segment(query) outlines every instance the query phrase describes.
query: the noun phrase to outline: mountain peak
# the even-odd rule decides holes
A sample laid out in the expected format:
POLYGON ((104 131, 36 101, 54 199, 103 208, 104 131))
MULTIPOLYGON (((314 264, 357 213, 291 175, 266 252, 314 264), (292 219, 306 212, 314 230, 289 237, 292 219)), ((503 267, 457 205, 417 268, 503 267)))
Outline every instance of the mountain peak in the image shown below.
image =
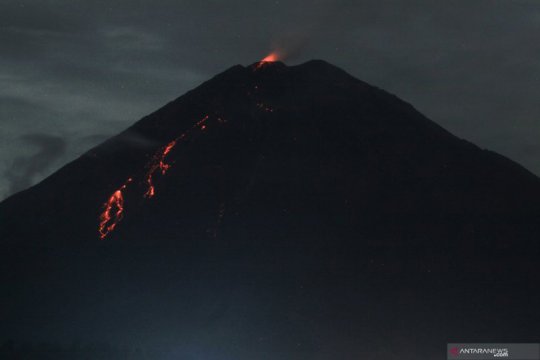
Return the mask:
POLYGON ((255 62, 247 66, 246 68, 256 73, 262 74, 267 73, 275 74, 278 73, 300 73, 317 75, 320 77, 324 75, 329 78, 329 76, 339 77, 346 76, 352 80, 354 78, 342 69, 324 60, 318 59, 313 59, 297 65, 288 65, 279 60, 273 61, 261 61, 255 62))
POLYGON ((247 66, 247 68, 256 71, 254 70, 271 69, 269 68, 277 69, 281 69, 289 67, 284 63, 285 62, 279 60, 273 61, 268 61, 263 60, 252 63, 252 64, 247 66))
MULTIPOLYGON (((143 339, 168 334, 188 345, 207 338, 209 343, 256 349, 256 354, 294 352, 298 343, 314 338, 312 359, 317 357, 320 338, 334 359, 350 334, 351 324, 357 324, 368 345, 381 339, 399 323, 410 325, 402 334, 416 334, 402 343, 414 343, 430 318, 436 345, 481 326, 487 339, 516 337, 525 342, 538 326, 538 301, 526 291, 537 288, 540 227, 540 180, 511 161, 453 136, 397 97, 361 81, 323 60, 312 60, 292 67, 278 61, 233 66, 139 121, 125 131, 92 150, 32 188, 0 203, 0 261, 5 269, 0 280, 11 290, 1 330, 34 338, 79 335, 99 338, 104 335, 143 339), (480 286, 488 278, 506 282, 515 302, 500 296, 501 286, 480 286), (427 294, 423 283, 442 285, 427 294), (515 279, 532 282, 526 286, 510 286, 515 279), (238 319, 254 319, 248 326, 238 326, 238 319), (254 340, 273 338, 278 333, 284 335, 272 342, 254 340), (372 334, 364 329, 380 329, 383 323, 386 329, 372 334), (320 312, 329 308, 338 318, 320 312), (509 320, 519 323, 519 327, 506 326, 509 320), (335 339, 328 338, 328 329, 337 334, 335 339), (164 333, 153 333, 156 323, 164 333), (470 303, 480 303, 484 306, 471 308, 470 303)), ((354 354, 362 354, 364 343, 359 344, 354 354)), ((232 350, 230 358, 244 358, 232 350)), ((345 347, 358 343, 356 336, 345 347)))

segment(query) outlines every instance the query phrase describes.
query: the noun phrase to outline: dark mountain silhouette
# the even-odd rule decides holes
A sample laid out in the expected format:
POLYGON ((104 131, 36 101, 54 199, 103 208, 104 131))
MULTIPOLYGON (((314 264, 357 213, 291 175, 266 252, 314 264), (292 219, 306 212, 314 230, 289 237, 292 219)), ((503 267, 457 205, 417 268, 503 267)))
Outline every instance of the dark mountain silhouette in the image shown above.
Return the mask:
POLYGON ((294 67, 278 62, 234 66, 148 116, 66 166, 37 185, 0 203, 0 226, 3 296, 0 339, 62 343, 102 341, 160 349, 165 358, 192 359, 444 359, 447 342, 536 342, 540 337, 539 245, 540 233, 540 179, 510 160, 454 136, 393 95, 365 83, 324 61, 311 61, 294 67))

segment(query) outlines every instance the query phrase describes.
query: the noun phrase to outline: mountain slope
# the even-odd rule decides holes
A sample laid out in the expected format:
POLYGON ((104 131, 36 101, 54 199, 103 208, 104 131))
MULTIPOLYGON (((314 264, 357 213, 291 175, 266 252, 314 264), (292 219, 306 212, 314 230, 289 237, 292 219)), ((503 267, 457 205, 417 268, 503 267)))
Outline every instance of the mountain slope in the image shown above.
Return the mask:
POLYGON ((516 163, 453 136, 394 96, 358 80, 324 61, 314 61, 289 67, 279 62, 232 67, 98 146, 36 186, 0 203, 4 283, 8 284, 3 334, 19 338, 67 339, 71 337, 164 344, 183 357, 264 358, 404 358, 400 349, 411 349, 410 357, 443 355, 445 341, 532 341, 538 334, 540 292, 531 286, 538 280, 540 180, 516 163))

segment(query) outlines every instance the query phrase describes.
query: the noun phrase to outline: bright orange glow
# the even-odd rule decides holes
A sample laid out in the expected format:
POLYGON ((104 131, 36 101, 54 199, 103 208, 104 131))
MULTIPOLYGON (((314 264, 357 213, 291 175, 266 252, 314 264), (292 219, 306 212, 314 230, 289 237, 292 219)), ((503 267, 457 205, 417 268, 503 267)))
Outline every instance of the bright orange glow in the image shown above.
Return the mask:
POLYGON ((103 204, 103 211, 100 216, 99 229, 100 239, 103 240, 108 234, 114 230, 118 223, 122 220, 123 216, 124 208, 124 199, 123 192, 126 188, 128 184, 133 180, 130 177, 125 183, 110 196, 106 203, 103 204))
POLYGON ((261 62, 273 62, 278 61, 278 55, 276 53, 272 53, 270 54, 261 60, 261 62))
POLYGON ((272 53, 271 53, 257 63, 255 69, 258 69, 267 64, 271 62, 275 62, 279 60, 278 54, 274 52, 272 53))
POLYGON ((173 140, 165 146, 163 147, 153 156, 151 162, 147 165, 148 169, 145 180, 148 187, 144 197, 150 198, 155 195, 155 188, 153 183, 153 179, 155 172, 159 170, 162 175, 165 175, 168 170, 169 170, 172 165, 165 162, 166 157, 174 147, 176 144, 177 140, 173 140))
MULTIPOLYGON (((208 122, 209 116, 208 114, 194 124, 186 131, 173 140, 168 143, 157 150, 145 167, 146 171, 143 182, 146 186, 146 190, 144 194, 144 198, 152 198, 156 193, 154 176, 158 173, 162 176, 166 175, 167 171, 172 167, 172 164, 167 162, 167 157, 178 144, 188 139, 196 132, 201 133, 208 129, 208 122)), ((132 178, 128 178, 124 184, 110 195, 108 199, 103 205, 103 210, 99 217, 99 236, 101 240, 105 239, 117 226, 119 222, 123 219, 125 207, 124 206, 124 200, 125 196, 124 191, 133 180, 132 178)), ((224 118, 217 117, 217 123, 223 124, 227 122, 224 118)))
POLYGON ((148 172, 147 170, 145 181, 147 185, 147 190, 144 195, 147 198, 152 198, 155 194, 154 175, 158 170, 163 176, 171 168, 172 164, 166 163, 165 159, 178 142, 186 139, 194 129, 198 128, 203 132, 207 127, 206 122, 210 116, 207 115, 198 121, 187 131, 179 136, 157 151, 147 165, 148 172))

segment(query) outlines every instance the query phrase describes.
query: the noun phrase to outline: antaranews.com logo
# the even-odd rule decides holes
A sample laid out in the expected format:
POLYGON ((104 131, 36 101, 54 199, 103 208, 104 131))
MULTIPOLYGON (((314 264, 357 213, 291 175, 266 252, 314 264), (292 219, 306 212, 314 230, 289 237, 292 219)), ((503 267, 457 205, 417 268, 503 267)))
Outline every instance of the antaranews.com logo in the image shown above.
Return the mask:
POLYGON ((450 355, 456 357, 463 354, 491 354, 495 357, 509 357, 509 350, 506 348, 484 348, 458 347, 454 347, 449 350, 450 355))
POLYGON ((497 359, 530 360, 540 360, 540 344, 515 344, 448 344, 447 349, 447 357, 449 360, 468 359, 474 360, 497 359))

